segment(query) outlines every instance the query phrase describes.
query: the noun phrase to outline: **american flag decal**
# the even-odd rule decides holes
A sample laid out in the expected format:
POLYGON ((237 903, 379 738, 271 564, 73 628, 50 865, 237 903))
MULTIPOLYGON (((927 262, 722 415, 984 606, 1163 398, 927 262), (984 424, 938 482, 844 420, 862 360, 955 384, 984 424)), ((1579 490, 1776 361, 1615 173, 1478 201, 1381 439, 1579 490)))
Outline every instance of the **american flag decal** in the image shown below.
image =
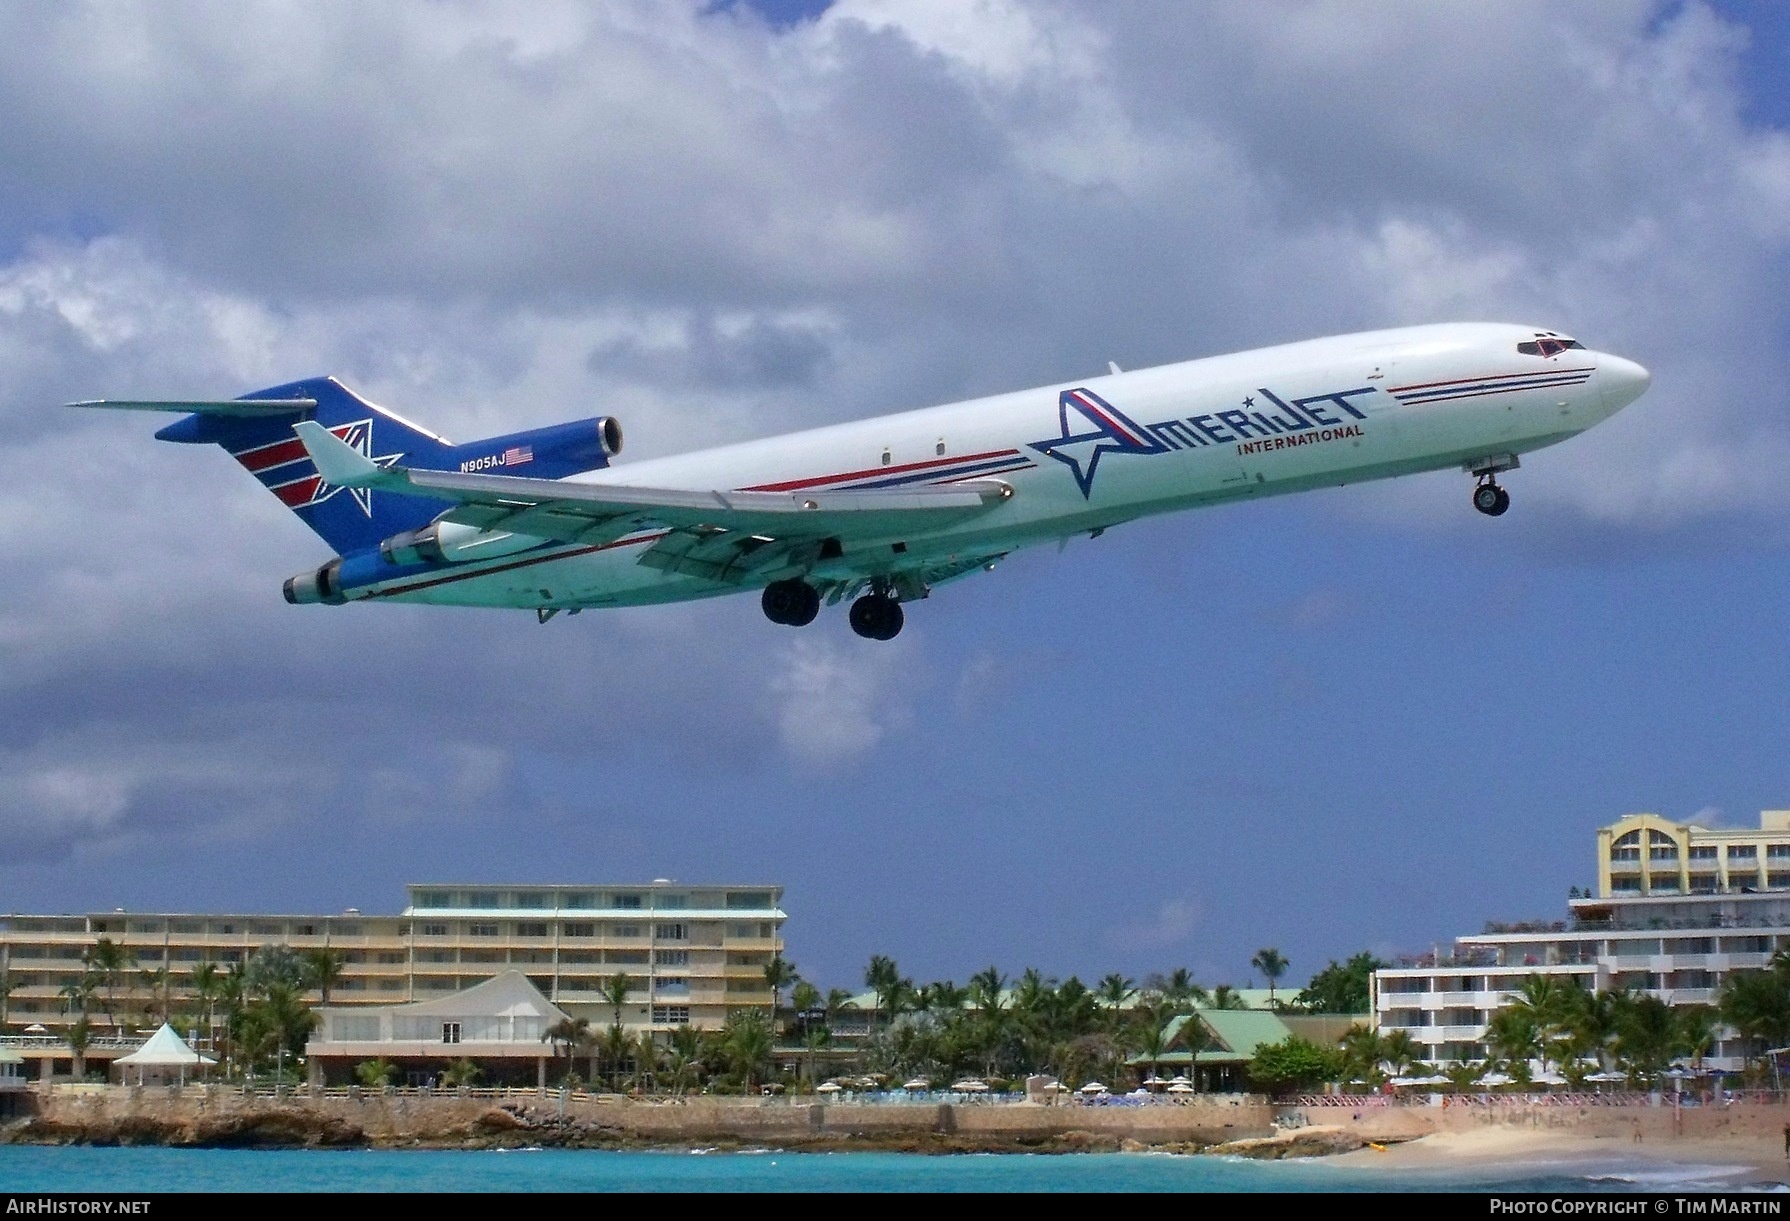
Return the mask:
POLYGON ((533 460, 532 446, 514 446, 505 450, 501 458, 501 464, 506 466, 529 463, 533 460))

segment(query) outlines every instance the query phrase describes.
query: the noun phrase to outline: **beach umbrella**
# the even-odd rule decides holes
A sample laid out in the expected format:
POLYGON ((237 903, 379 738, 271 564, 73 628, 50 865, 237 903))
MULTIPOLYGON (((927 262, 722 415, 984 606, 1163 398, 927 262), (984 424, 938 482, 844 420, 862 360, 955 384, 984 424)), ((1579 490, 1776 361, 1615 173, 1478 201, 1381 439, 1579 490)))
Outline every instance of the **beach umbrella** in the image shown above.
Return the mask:
POLYGON ((930 1082, 925 1079, 914 1078, 904 1083, 902 1087, 904 1090, 917 1091, 925 1091, 930 1089, 930 1082))
POLYGON ((1487 1073, 1480 1081, 1482 1086, 1494 1087, 1511 1084, 1515 1079, 1507 1074, 1501 1072, 1487 1073))
POLYGON ((964 1079, 952 1083, 948 1088, 953 1091, 977 1093, 982 1092, 987 1092, 990 1088, 987 1083, 977 1079, 964 1079))
POLYGON ((1170 1080, 1170 1084, 1191 1084, 1189 1078, 1183 1074, 1178 1074, 1170 1080))
POLYGON ((1044 1091, 1053 1093, 1062 1091, 1065 1087, 1058 1081, 1053 1079, 1047 1082, 1040 1088, 1044 1091))
POLYGON ((1189 1094, 1194 1092, 1193 1087, 1185 1081, 1177 1081, 1170 1084, 1165 1092, 1175 1094, 1189 1094))
POLYGON ((1587 1075, 1586 1080, 1591 1082, 1608 1083, 1621 1082, 1626 1080, 1625 1074, 1613 1071, 1605 1070, 1587 1075))
POLYGON ((829 1094, 841 1092, 844 1087, 833 1081, 828 1081, 815 1088, 817 1093, 829 1094))
POLYGON ((42 1035, 48 1033, 46 1027, 39 1023, 32 1023, 24 1028, 24 1033, 28 1035, 42 1035))
POLYGON ((1080 1087, 1080 1093, 1091 1095, 1108 1093, 1108 1087, 1097 1081, 1091 1081, 1080 1087))

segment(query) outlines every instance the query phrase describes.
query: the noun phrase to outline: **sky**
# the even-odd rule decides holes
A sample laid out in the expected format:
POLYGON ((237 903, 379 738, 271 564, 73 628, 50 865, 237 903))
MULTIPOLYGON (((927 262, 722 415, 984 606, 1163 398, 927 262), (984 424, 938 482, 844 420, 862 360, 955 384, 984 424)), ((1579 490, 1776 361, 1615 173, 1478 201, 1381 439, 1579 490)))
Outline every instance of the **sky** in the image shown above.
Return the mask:
POLYGON ((1258 948, 1280 948, 1296 984, 1333 958, 1422 951, 1495 920, 1563 918, 1568 888, 1594 882, 1594 829, 1635 810, 1738 826, 1790 801, 1790 428, 1781 391, 1790 375, 1790 15, 1768 2, 1082 3, 996 0, 529 4, 135 3, 0 6, 0 910, 398 911, 406 882, 774 882, 786 887, 788 958, 820 986, 856 987, 873 953, 922 982, 997 967, 1087 978, 1190 968, 1202 982, 1246 984, 1258 948), (1555 328, 1649 366, 1655 385, 1633 408, 1506 476, 1512 511, 1484 519, 1458 471, 1153 519, 1018 555, 913 607, 897 641, 860 641, 836 612, 800 632, 768 624, 753 597, 563 617, 415 607, 287 607, 279 583, 330 551, 219 450, 154 443, 156 420, 60 407, 93 397, 226 397, 324 372, 456 440, 612 413, 628 434, 622 461, 1094 374, 1372 327, 1482 318, 1555 328))

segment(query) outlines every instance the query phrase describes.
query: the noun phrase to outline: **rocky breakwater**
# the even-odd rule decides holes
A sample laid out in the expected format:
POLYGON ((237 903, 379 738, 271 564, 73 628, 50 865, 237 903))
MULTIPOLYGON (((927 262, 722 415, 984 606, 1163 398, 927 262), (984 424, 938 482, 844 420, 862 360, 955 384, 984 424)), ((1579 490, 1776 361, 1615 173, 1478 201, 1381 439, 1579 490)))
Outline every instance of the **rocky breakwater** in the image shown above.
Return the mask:
POLYGON ((1190 1104, 1112 1107, 1017 1104, 840 1104, 802 1100, 703 1097, 649 1100, 517 1090, 499 1096, 445 1093, 425 1095, 354 1091, 345 1095, 248 1095, 229 1087, 54 1089, 37 1096, 32 1116, 0 1130, 0 1140, 16 1143, 147 1144, 199 1147, 405 1147, 730 1148, 764 1146, 792 1149, 938 1152, 1003 1151, 1063 1152, 1153 1148, 1192 1152, 1273 1133, 1271 1109, 1257 1100, 1233 1097, 1201 1099, 1190 1104))

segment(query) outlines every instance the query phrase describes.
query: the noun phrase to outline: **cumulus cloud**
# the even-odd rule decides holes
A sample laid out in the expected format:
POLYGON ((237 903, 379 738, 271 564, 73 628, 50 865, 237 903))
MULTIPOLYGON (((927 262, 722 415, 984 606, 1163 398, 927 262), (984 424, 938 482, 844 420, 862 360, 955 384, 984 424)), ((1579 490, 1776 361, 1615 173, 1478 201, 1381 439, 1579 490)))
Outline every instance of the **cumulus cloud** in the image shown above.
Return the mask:
MULTIPOLYGON (((0 592, 0 744, 12 783, 0 822, 47 853, 167 828, 249 834, 309 816, 300 771, 362 817, 473 803, 542 818, 529 769, 576 764, 593 746, 647 764, 746 769, 775 753, 803 767, 862 763, 902 731, 927 644, 909 634, 882 651, 811 634, 761 649, 729 646, 756 611, 733 603, 559 620, 544 630, 507 615, 414 610, 293 611, 277 603, 278 580, 323 558, 323 546, 220 455, 150 444, 150 420, 60 412, 55 403, 98 396, 225 395, 324 371, 451 436, 481 435, 601 411, 623 418, 632 458, 1072 376, 1362 327, 1471 315, 1553 324, 1654 367, 1654 392, 1589 439, 1525 464, 1521 493, 1571 540, 1615 522, 1671 531, 1730 514, 1771 526, 1784 503, 1790 424, 1757 408, 1757 387, 1783 383, 1790 139, 1745 123, 1732 81, 1742 36, 1701 5, 1508 3, 1479 13, 1326 1, 1288 6, 842 2, 784 30, 709 4, 323 6, 13 6, 0 18, 0 332, 0 545, 11 568, 0 592)), ((1355 494, 1341 511, 1409 522, 1458 485, 1413 480, 1355 494)), ((1007 665, 996 654, 969 662, 956 696, 963 707, 1007 665)), ((1151 925, 1160 936, 1198 917, 1184 906, 1151 925)), ((1338 613, 1316 601, 1289 610, 1302 623, 1338 613)))
POLYGON ((874 748, 885 736, 905 724, 910 714, 906 690, 900 682, 910 646, 899 645, 874 651, 844 647, 823 638, 797 637, 785 649, 769 681, 781 743, 798 758, 814 764, 832 764, 851 760, 874 748))
POLYGON ((1198 900, 1187 897, 1176 897, 1162 901, 1148 919, 1108 929, 1103 939, 1108 947, 1117 952, 1138 952, 1168 950, 1186 944, 1201 924, 1202 908, 1198 900))

